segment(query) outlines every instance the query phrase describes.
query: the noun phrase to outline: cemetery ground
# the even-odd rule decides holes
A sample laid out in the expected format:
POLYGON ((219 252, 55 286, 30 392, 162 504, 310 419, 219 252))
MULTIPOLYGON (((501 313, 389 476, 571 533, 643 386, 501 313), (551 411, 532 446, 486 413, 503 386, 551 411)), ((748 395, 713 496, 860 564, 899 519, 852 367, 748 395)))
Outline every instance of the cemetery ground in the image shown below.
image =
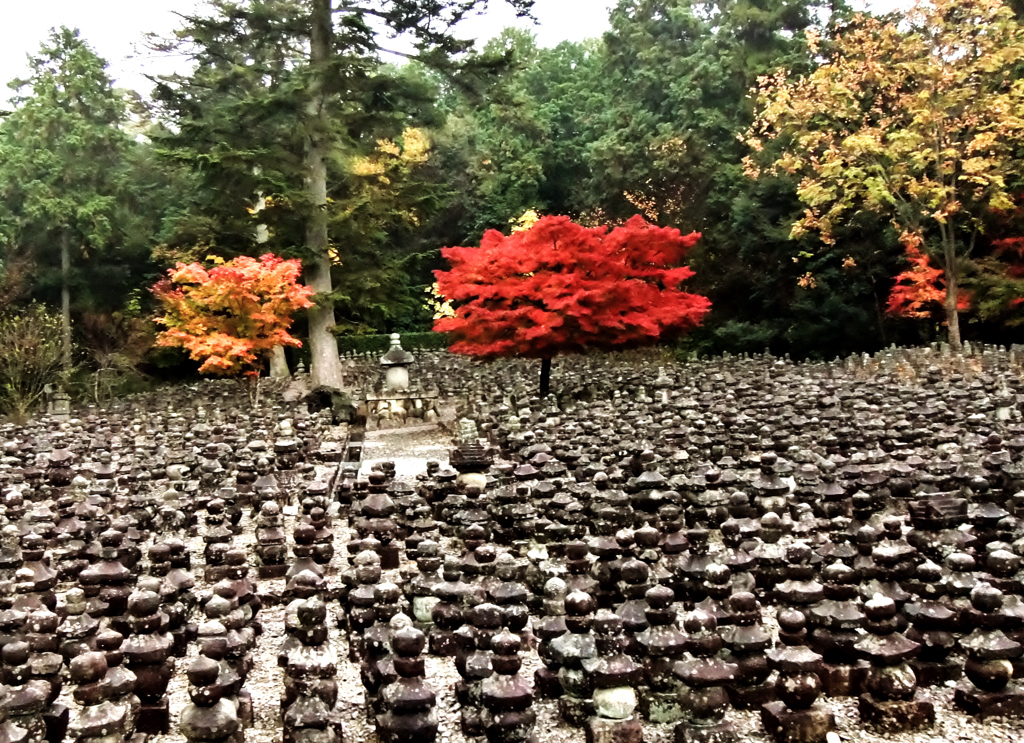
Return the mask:
MULTIPOLYGON (((455 411, 433 423, 405 413, 356 427, 270 390, 258 408, 233 382, 207 382, 73 411, 69 421, 41 415, 22 426, 1 425, 0 643, 3 647, 3 740, 128 740, 150 725, 153 743, 272 741, 527 741, 770 741, 761 706, 785 700, 778 740, 823 740, 827 731, 849 741, 1010 741, 1021 736, 1024 617, 1024 436, 1020 355, 998 348, 968 349, 963 357, 928 347, 807 365, 763 356, 679 363, 658 355, 586 356, 556 360, 549 399, 535 398, 537 366, 524 361, 480 366, 447 354, 423 354, 411 370, 415 383, 455 411), (115 669, 136 675, 135 700, 115 669), (783 690, 787 679, 808 692, 799 699, 783 690), (98 648, 106 671, 88 676, 98 648), (68 709, 66 733, 60 730, 60 705, 68 709)), ((346 366, 352 390, 373 389, 379 370, 366 359, 349 359, 346 366)))

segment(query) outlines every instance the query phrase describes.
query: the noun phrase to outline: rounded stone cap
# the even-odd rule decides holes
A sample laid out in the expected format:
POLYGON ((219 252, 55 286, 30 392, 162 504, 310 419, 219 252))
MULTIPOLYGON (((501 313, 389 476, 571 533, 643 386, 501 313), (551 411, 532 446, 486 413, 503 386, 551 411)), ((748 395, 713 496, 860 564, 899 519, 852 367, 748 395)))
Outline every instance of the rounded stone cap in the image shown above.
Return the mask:
POLYGON ((123 635, 117 631, 111 630, 106 630, 96 635, 96 644, 97 650, 104 651, 114 651, 121 647, 123 640, 123 635))
POLYGON ((829 565, 822 570, 822 577, 826 583, 837 585, 851 584, 855 582, 856 578, 856 572, 844 563, 838 561, 829 565))
POLYGON ((30 654, 30 647, 28 643, 23 641, 16 641, 7 644, 3 647, 2 654, 3 665, 10 667, 23 665, 28 662, 30 654))
POLYGON ((794 609, 788 609, 779 613, 778 618, 778 622, 781 630, 786 633, 792 635, 798 634, 804 630, 806 625, 806 616, 801 612, 794 609))
POLYGON ((728 602, 729 610, 733 613, 737 613, 748 614, 757 611, 758 605, 755 595, 749 592, 743 591, 734 593, 729 597, 728 602))
POLYGON ((426 637, 423 632, 411 626, 407 626, 393 635, 392 640, 392 648, 397 655, 404 657, 416 657, 422 653, 426 645, 426 637))
POLYGON ((189 682, 192 686, 203 687, 208 686, 216 682, 220 671, 220 666, 218 662, 205 656, 199 656, 188 669, 187 674, 189 682))
POLYGON ((1003 593, 998 589, 986 583, 980 583, 972 589, 970 597, 972 606, 975 610, 986 613, 998 611, 1003 606, 1003 593))
POLYGON ((704 634, 714 632, 717 628, 717 621, 713 614, 700 610, 695 610, 686 614, 683 623, 683 628, 688 634, 693 635, 704 634))
POLYGON ((565 598, 565 607, 567 615, 576 616, 584 616, 593 613, 597 607, 595 599, 588 593, 581 591, 574 591, 565 598))
POLYGON ((876 622, 888 619, 895 616, 896 610, 895 602, 890 598, 885 596, 880 593, 875 593, 872 599, 868 601, 864 604, 865 613, 869 619, 876 622))
POLYGON ((976 564, 974 557, 965 553, 953 553, 946 557, 945 564, 951 570, 957 572, 969 572, 974 571, 976 564))
POLYGON ((317 598, 311 598, 298 605, 297 610, 297 619, 302 626, 313 626, 325 623, 327 618, 327 608, 323 601, 317 598))
POLYGON ((603 635, 614 635, 622 631, 622 617, 607 609, 602 609, 597 612, 594 618, 592 625, 592 629, 596 634, 603 635))
POLYGON ((665 609, 669 607, 675 599, 675 593, 670 587, 659 584, 649 589, 646 593, 645 598, 650 607, 654 609, 665 609))
POLYGON ((156 613, 160 607, 160 599, 159 595, 151 591, 136 591, 129 596, 128 609, 130 614, 135 617, 145 617, 156 613))
POLYGON ((491 645, 491 651, 498 655, 514 655, 521 649, 521 642, 520 637, 510 632, 508 629, 504 629, 492 638, 491 645))
POLYGON ((101 680, 105 675, 108 669, 106 657, 102 652, 89 652, 74 657, 70 664, 70 677, 72 682, 81 685, 93 683, 101 680))
POLYGON ((226 616, 230 613, 232 605, 230 601, 220 596, 215 595, 208 600, 204 608, 207 617, 214 619, 226 616))

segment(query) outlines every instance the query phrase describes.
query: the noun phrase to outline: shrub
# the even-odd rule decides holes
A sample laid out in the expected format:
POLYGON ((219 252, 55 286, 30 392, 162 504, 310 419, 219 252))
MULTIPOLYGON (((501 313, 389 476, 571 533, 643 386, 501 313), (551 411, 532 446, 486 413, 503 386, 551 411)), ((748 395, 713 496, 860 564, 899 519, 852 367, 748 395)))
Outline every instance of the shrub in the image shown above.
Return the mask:
MULTIPOLYGON (((344 353, 354 352, 359 353, 385 354, 390 346, 390 334, 370 334, 369 335, 339 336, 338 341, 339 352, 344 353)), ((401 346, 408 351, 415 351, 446 350, 453 343, 448 333, 428 332, 401 333, 401 346)))
POLYGON ((147 379, 140 369, 153 345, 155 337, 155 331, 151 322, 143 317, 120 312, 107 313, 91 312, 83 315, 78 325, 78 331, 92 368, 88 383, 88 393, 96 402, 145 388, 147 379))
POLYGON ((0 317, 0 411, 10 414, 17 420, 24 420, 43 399, 47 385, 57 385, 63 380, 62 357, 62 327, 60 317, 50 313, 40 306, 34 305, 19 314, 10 314, 0 317))

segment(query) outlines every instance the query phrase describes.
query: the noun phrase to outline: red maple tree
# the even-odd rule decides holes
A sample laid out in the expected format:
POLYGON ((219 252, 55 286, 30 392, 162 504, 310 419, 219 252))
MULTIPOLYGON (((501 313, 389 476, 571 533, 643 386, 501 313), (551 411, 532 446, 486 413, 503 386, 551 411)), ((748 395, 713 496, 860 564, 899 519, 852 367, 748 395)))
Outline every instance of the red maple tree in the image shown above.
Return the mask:
MULTIPOLYGON (((920 239, 913 235, 906 234, 902 237, 907 259, 911 264, 910 268, 897 275, 887 303, 887 313, 902 317, 921 319, 930 318, 943 310, 945 300, 946 290, 943 270, 933 266, 929 257, 920 248, 920 239)), ((970 294, 963 290, 957 292, 957 309, 962 312, 971 308, 970 294)))
POLYGON ((167 328, 157 336, 157 346, 186 348, 193 360, 203 362, 199 372, 226 375, 240 374, 258 375, 266 355, 277 345, 299 347, 302 343, 287 332, 295 312, 312 306, 313 289, 296 283, 302 267, 298 260, 285 260, 268 253, 258 259, 242 256, 208 270, 198 263, 178 264, 168 271, 168 276, 155 284, 151 289, 162 305, 165 314, 154 320, 167 328))
POLYGON ((486 359, 515 356, 542 359, 541 395, 547 393, 550 360, 559 353, 639 347, 682 334, 698 326, 711 307, 708 298, 685 292, 680 285, 694 273, 682 262, 701 234, 682 235, 678 229, 653 226, 637 215, 617 228, 584 227, 563 216, 541 218, 531 227, 507 236, 493 229, 484 234, 479 247, 450 247, 441 251, 452 267, 450 271, 435 271, 440 294, 455 305, 455 316, 436 320, 434 329, 454 336, 451 351, 486 359))

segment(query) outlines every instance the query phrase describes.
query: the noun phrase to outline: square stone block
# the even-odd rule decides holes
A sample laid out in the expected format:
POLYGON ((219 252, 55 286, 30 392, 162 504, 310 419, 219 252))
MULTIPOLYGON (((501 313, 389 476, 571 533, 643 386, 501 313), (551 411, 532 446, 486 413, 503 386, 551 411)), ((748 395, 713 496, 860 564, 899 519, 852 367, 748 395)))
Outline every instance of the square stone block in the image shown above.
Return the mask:
POLYGON ((639 706, 644 719, 654 723, 671 723, 680 721, 682 717, 682 710, 677 693, 647 691, 640 695, 640 702, 639 706))
POLYGON ((969 713, 983 718, 993 716, 1002 716, 1010 718, 1017 718, 1024 717, 1024 691, 1018 688, 1009 687, 1000 692, 983 692, 964 683, 956 689, 954 695, 954 703, 961 709, 969 713))
POLYGON ((674 737, 675 743, 735 743, 739 740, 732 723, 724 721, 717 724, 708 726, 696 726, 686 722, 681 722, 674 728, 674 737))
POLYGON ((585 727, 586 743, 643 743, 643 732, 640 720, 634 716, 624 720, 615 720, 597 717, 592 717, 587 720, 585 727))
POLYGON ((288 569, 288 565, 261 565, 258 569, 258 575, 260 579, 279 579, 284 577, 288 569))
POLYGON ((590 717, 594 715, 593 706, 591 700, 564 695, 558 699, 558 706, 561 717, 569 724, 576 727, 582 727, 590 717))
POLYGON ((137 726, 138 732, 149 734, 165 734, 169 732, 170 726, 169 704, 166 698, 155 704, 145 704, 141 706, 137 726))
POLYGON ((926 687, 943 685, 950 681, 958 681, 963 675, 962 663, 950 661, 943 663, 920 662, 915 660, 910 662, 917 678, 919 687, 926 687))
POLYGON ((726 687, 730 702, 735 709, 755 709, 771 701, 776 698, 775 685, 772 681, 756 685, 743 687, 737 686, 726 687))
POLYGON ((66 735, 70 717, 69 710, 66 706, 58 702, 54 702, 43 714, 43 718, 46 728, 46 739, 47 743, 63 743, 66 735))
POLYGON ((782 701, 772 701, 761 706, 761 719, 763 727, 778 743, 825 743, 828 732, 835 730, 836 726, 834 715, 821 706, 817 706, 804 710, 789 710, 782 701))
POLYGON ((833 697, 856 696, 861 695, 870 665, 866 662, 861 662, 856 665, 824 664, 818 674, 822 684, 822 691, 824 695, 833 697))
POLYGON ((880 732, 889 733, 903 732, 933 725, 935 716, 933 703, 916 699, 885 701, 876 699, 868 692, 859 697, 859 712, 861 721, 880 732))

